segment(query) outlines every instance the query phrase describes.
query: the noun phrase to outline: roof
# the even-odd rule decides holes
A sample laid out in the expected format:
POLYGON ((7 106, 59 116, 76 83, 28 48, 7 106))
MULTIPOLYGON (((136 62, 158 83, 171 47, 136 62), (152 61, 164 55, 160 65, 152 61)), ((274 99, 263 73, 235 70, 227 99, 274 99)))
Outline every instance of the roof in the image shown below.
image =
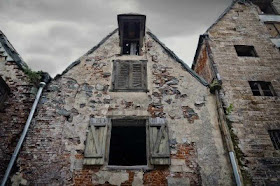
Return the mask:
POLYGON ((92 53, 108 40, 110 37, 118 31, 118 29, 116 29, 100 41, 97 45, 92 48, 87 52, 75 61, 70 64, 61 74, 55 75, 57 76, 53 79, 55 79, 63 75, 73 68, 74 67, 78 65, 79 63, 80 65, 81 59, 82 57, 88 55, 92 53))
POLYGON ((18 53, 14 48, 2 31, 0 31, 0 52, 2 56, 6 57, 6 60, 10 62, 15 62, 21 70, 28 68, 27 64, 26 64, 18 53))
MULTIPOLYGON (((161 42, 154 34, 149 31, 147 31, 148 36, 149 35, 165 50, 167 54, 173 58, 179 63, 181 64, 183 68, 187 71, 195 78, 201 83, 205 86, 208 86, 208 83, 201 77, 195 72, 184 62, 172 51, 161 42)), ((57 75, 54 79, 56 79, 66 73, 74 67, 81 63, 81 59, 82 57, 92 53, 97 49, 104 43, 114 34, 119 30, 117 29, 116 29, 108 35, 103 39, 95 46, 82 56, 68 66, 62 73, 57 75)))
POLYGON ((172 57, 176 61, 181 64, 183 68, 187 71, 196 79, 205 86, 208 86, 208 83, 194 71, 183 61, 172 51, 161 42, 154 34, 149 31, 147 31, 147 34, 151 36, 166 52, 168 55, 172 57))
POLYGON ((233 0, 232 2, 224 11, 211 26, 207 29, 203 35, 200 35, 196 51, 193 62, 192 66, 192 70, 196 64, 197 58, 198 58, 201 47, 205 38, 208 37, 208 34, 211 29, 228 13, 236 3, 241 3, 243 4, 252 0, 233 0))

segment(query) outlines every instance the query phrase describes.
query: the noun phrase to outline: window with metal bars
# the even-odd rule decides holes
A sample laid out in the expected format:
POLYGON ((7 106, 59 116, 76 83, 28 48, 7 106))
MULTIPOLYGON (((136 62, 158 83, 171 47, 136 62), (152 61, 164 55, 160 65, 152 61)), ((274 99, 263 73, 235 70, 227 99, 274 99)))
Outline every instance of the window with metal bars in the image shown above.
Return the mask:
POLYGON ((270 82, 258 81, 249 81, 250 86, 253 94, 255 96, 276 96, 276 94, 270 82))
POLYGON ((112 91, 118 91, 122 92, 129 91, 136 91, 143 92, 147 91, 147 68, 146 70, 147 65, 147 61, 145 60, 136 61, 134 60, 116 60, 112 62, 114 63, 113 74, 112 91))
POLYGON ((280 23, 266 22, 268 23, 265 23, 266 26, 268 30, 270 35, 271 35, 272 38, 276 38, 280 37, 280 23))
POLYGON ((276 150, 280 150, 280 130, 268 130, 268 132, 269 134, 273 145, 276 150))

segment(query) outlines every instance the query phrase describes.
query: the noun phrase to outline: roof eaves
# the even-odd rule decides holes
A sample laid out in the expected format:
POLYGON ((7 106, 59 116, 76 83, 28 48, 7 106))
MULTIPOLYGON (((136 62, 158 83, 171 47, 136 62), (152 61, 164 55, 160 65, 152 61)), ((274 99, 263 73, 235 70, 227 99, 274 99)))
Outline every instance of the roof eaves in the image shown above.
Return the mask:
POLYGON ((149 35, 167 52, 167 54, 174 58, 177 62, 181 64, 183 68, 187 71, 195 78, 201 83, 205 86, 206 86, 210 85, 201 77, 195 72, 184 62, 172 51, 161 42, 154 34, 149 31, 147 31, 148 36, 149 35))
POLYGON ((13 60, 18 66, 21 70, 23 70, 27 68, 28 68, 28 66, 23 60, 16 50, 14 48, 5 35, 1 30, 0 33, 0 42, 2 46, 5 50, 7 53, 13 60))
POLYGON ((198 57, 202 46, 205 38, 205 37, 209 36, 206 34, 202 34, 204 35, 201 35, 200 34, 198 43, 194 58, 192 65, 191 69, 192 68, 193 70, 196 64, 197 60, 198 57))
POLYGON ((211 28, 213 28, 213 26, 217 24, 231 9, 235 4, 235 3, 239 2, 237 3, 244 3, 247 1, 245 0, 233 0, 232 2, 224 11, 212 25, 207 29, 205 33, 208 33, 211 28))
POLYGON ((56 75, 54 79, 56 79, 61 76, 68 72, 70 70, 74 67, 78 65, 79 63, 80 65, 81 59, 82 57, 88 55, 92 53, 108 40, 110 37, 118 31, 118 28, 116 29, 100 41, 97 45, 92 48, 87 52, 75 61, 70 64, 61 74, 56 75))

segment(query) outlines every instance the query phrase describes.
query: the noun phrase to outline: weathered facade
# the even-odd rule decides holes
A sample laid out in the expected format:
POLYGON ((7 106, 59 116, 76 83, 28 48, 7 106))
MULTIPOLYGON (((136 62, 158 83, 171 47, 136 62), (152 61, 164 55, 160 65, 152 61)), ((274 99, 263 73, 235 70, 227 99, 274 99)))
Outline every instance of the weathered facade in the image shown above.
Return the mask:
POLYGON ((231 135, 240 168, 241 169, 244 183, 256 185, 279 185, 280 181, 280 153, 279 149, 280 137, 280 111, 279 107, 280 83, 280 68, 279 37, 278 26, 280 22, 279 16, 277 12, 280 12, 280 1, 275 0, 273 1, 264 0, 262 1, 235 1, 207 31, 200 39, 194 62, 192 68, 208 82, 211 86, 221 90, 218 93, 223 105, 227 118, 228 125, 231 129, 231 135))
POLYGON ((224 147, 218 123, 215 98, 209 91, 208 84, 186 65, 180 59, 145 28, 145 15, 119 15, 119 28, 106 37, 95 47, 68 67, 65 71, 50 82, 43 93, 30 129, 17 161, 18 172, 11 176, 11 182, 15 185, 19 184, 36 185, 40 184, 55 185, 199 185, 233 185, 233 178, 228 157, 224 147), (134 36, 136 32, 137 39, 136 43, 134 36), (132 32, 127 33, 127 29, 132 32))
MULTIPOLYGON (((145 25, 146 16, 135 14, 123 14, 118 16, 118 28, 67 68, 62 74, 58 75, 45 87, 29 130, 10 176, 9 184, 20 185, 235 185, 240 173, 243 185, 279 185, 280 161, 280 112, 279 108, 280 82, 279 52, 280 42, 280 1, 237 0, 232 3, 211 27, 200 38, 193 65, 191 69, 149 31, 145 25), (234 166, 234 159, 238 164, 236 171, 232 171, 234 166)), ((0 44, 0 138, 0 180, 2 178, 27 118, 34 100, 40 76, 29 69, 1 31, 0 44)))

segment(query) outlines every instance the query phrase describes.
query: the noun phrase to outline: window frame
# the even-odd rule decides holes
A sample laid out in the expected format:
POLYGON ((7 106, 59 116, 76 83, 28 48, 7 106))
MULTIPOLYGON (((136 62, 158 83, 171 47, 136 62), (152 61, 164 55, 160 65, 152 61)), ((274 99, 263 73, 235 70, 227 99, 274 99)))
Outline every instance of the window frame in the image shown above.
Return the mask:
POLYGON ((277 96, 277 95, 271 83, 272 82, 262 81, 248 81, 250 89, 251 89, 253 96, 260 96, 273 97, 277 96), (264 86, 268 86, 268 87, 270 91, 271 95, 265 95, 264 91, 266 91, 268 90, 264 90, 263 87, 264 86), (261 94, 259 95, 254 95, 254 91, 257 91, 258 89, 258 92, 261 94), (254 89, 251 87, 255 85, 252 84, 257 84, 257 89, 254 89))
POLYGON ((108 129, 106 143, 106 149, 105 160, 104 164, 106 169, 125 170, 123 169, 130 170, 139 170, 137 169, 146 170, 151 170, 155 167, 154 166, 150 164, 150 155, 149 132, 149 118, 147 117, 120 117, 122 118, 116 117, 111 117, 110 122, 108 129), (147 165, 139 165, 131 166, 113 165, 109 165, 110 146, 112 126, 113 120, 121 120, 119 119, 126 120, 145 120, 146 136, 146 151, 147 165))
MULTIPOLYGON (((90 117, 89 124, 86 136, 83 165, 88 166, 94 165, 95 166, 102 166, 106 170, 114 169, 125 170, 151 170, 157 165, 162 165, 169 166, 171 163, 171 156, 170 141, 167 122, 166 118, 152 118, 149 116, 117 116, 113 115, 108 117, 98 118, 90 117), (146 129, 146 151, 147 165, 124 166, 118 165, 109 165, 110 149, 111 136, 112 126, 112 120, 118 120, 116 119, 129 120, 144 120, 145 125, 146 129)), ((143 126, 143 123, 140 124, 143 126)))
POLYGON ((111 82, 112 88, 109 90, 112 92, 148 92, 148 88, 147 79, 148 81, 147 74, 147 66, 148 60, 113 60, 112 63, 113 61, 112 84, 111 82), (132 85, 126 88, 118 87, 117 82, 118 84, 118 78, 119 72, 118 70, 121 63, 126 63, 130 65, 129 69, 128 80, 129 81, 128 84, 131 84, 131 81, 133 81, 132 70, 132 65, 135 64, 141 64, 142 72, 142 86, 141 88, 135 87, 137 88, 133 88, 132 85))
POLYGON ((259 57, 254 46, 252 45, 234 45, 235 50, 238 57, 246 57, 255 58, 259 57), (253 50, 250 52, 253 52, 253 55, 249 56, 251 55, 240 55, 240 52, 237 50, 241 50, 239 49, 243 47, 244 48, 248 47, 246 48, 253 50))

